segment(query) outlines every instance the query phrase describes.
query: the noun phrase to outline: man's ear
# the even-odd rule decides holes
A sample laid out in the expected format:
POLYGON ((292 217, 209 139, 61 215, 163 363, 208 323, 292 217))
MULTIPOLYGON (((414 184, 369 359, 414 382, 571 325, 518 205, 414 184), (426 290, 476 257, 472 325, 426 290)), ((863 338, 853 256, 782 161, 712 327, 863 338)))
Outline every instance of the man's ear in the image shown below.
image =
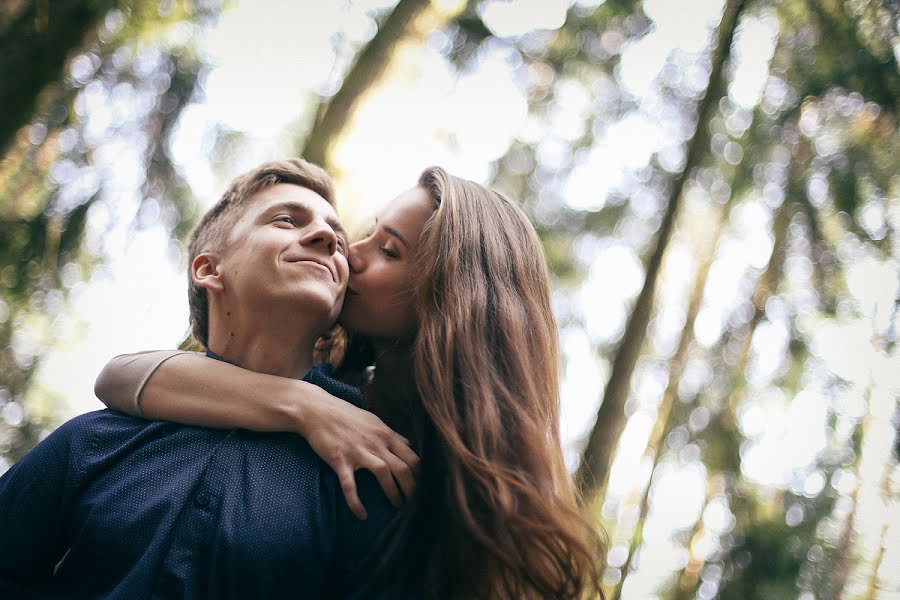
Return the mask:
POLYGON ((220 292, 224 290, 224 285, 219 268, 220 256, 215 253, 208 252, 197 255, 193 260, 191 266, 191 278, 194 284, 207 290, 213 292, 220 292))

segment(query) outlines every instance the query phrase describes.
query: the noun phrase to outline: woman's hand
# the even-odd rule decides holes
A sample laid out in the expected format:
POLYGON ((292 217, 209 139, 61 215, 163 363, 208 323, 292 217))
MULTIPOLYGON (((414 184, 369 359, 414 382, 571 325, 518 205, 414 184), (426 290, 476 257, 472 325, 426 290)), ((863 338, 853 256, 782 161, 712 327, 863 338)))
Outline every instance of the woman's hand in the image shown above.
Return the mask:
POLYGON ((377 416, 320 390, 317 398, 304 401, 297 427, 298 433, 307 440, 312 448, 336 473, 349 508, 359 519, 366 519, 367 513, 358 496, 354 474, 357 469, 368 469, 374 474, 389 500, 397 508, 413 495, 419 462, 419 457, 413 452, 407 439, 391 429, 377 416))
POLYGON ((95 385, 96 395, 111 408, 150 419, 162 419, 214 428, 242 428, 258 431, 295 432, 307 439, 311 447, 336 473, 350 509, 359 518, 366 519, 366 512, 357 495, 354 472, 362 468, 372 471, 392 504, 399 507, 414 491, 419 458, 410 448, 408 440, 393 431, 375 415, 329 394, 321 388, 308 382, 253 372, 197 353, 170 351, 153 351, 116 356, 104 368, 95 385))

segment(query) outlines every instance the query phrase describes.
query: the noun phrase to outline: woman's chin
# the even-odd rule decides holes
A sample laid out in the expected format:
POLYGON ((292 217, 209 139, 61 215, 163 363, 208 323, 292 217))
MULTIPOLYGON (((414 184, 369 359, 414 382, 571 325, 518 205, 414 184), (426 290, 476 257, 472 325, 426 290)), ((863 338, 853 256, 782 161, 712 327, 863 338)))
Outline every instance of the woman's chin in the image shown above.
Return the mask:
POLYGON ((358 317, 353 309, 348 310, 346 302, 345 302, 344 307, 338 316, 337 323, 346 330, 352 333, 366 335, 364 331, 361 330, 366 328, 359 326, 363 325, 357 317, 358 317))
POLYGON ((401 340, 412 339, 415 334, 416 326, 414 317, 410 314, 399 315, 391 311, 366 311, 358 304, 359 298, 352 298, 345 302, 337 321, 346 331, 373 339, 386 340, 395 345, 401 340))

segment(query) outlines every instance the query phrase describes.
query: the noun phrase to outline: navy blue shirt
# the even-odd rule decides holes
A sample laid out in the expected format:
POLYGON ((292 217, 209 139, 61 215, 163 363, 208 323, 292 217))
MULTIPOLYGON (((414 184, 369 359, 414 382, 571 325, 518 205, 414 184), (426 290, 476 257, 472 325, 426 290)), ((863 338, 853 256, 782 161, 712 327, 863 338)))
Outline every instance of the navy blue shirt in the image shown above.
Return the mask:
MULTIPOLYGON (((350 511, 333 472, 298 435, 193 427, 169 422, 140 420, 107 409, 82 415, 63 424, 0 478, 0 598, 38 597, 43 598, 383 598, 390 592, 366 579, 372 563, 371 547, 395 513, 369 471, 357 472, 360 497, 367 509, 368 519, 360 522, 350 511)), ((359 406, 360 391, 333 379, 327 366, 314 368, 304 379, 359 406)))

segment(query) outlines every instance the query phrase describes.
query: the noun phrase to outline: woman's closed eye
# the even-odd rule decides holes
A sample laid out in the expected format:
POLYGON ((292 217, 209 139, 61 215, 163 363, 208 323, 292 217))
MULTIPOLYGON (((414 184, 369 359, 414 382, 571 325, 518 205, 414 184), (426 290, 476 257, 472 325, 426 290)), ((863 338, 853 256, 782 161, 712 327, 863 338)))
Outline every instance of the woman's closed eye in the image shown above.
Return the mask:
POLYGON ((398 259, 399 255, 395 252, 389 248, 382 245, 379 249, 383 255, 391 259, 398 259))

